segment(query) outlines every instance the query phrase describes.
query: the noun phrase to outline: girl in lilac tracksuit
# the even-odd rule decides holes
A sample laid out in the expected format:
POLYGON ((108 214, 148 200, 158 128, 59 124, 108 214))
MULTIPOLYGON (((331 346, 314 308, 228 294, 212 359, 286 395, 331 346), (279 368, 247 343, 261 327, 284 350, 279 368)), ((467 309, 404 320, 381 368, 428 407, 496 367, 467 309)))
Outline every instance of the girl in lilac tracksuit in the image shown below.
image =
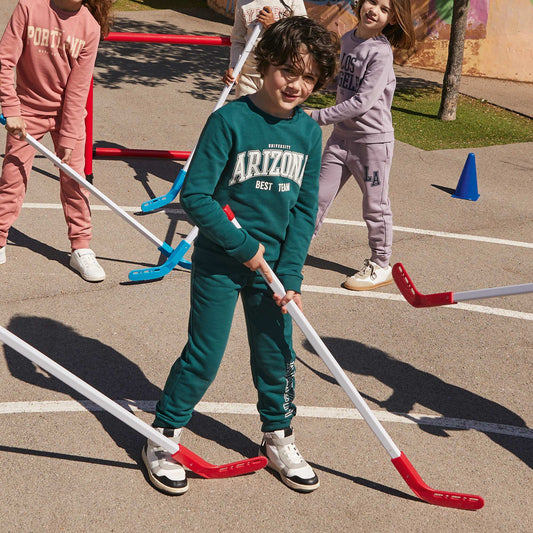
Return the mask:
POLYGON ((333 201, 350 176, 354 176, 363 194, 363 217, 367 226, 371 257, 365 260, 362 269, 346 279, 343 286, 352 290, 369 290, 392 282, 391 267, 389 263, 392 245, 392 214, 388 192, 389 175, 393 153, 394 135, 391 113, 391 108, 396 82, 393 66, 393 55, 391 45, 409 49, 414 42, 414 31, 411 16, 410 0, 360 0, 354 10, 359 20, 357 27, 344 35, 341 40, 340 66, 336 99, 336 106, 307 112, 321 125, 334 124, 333 132, 324 149, 320 174, 319 207, 315 227, 316 236, 333 201))

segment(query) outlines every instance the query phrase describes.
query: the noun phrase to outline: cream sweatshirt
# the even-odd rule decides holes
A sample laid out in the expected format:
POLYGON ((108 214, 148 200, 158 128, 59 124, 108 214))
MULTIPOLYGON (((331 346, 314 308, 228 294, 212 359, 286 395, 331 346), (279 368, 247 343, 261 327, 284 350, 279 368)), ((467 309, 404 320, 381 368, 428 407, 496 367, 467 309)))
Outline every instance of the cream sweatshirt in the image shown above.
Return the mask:
POLYGON ((58 9, 51 0, 19 0, 0 41, 0 103, 4 116, 21 116, 28 114, 42 116, 61 116, 60 144, 67 148, 74 148, 76 141, 83 138, 86 102, 100 38, 100 27, 87 8, 83 5, 78 12, 69 12, 58 9))
MULTIPOLYGON (((271 7, 274 17, 276 21, 286 14, 287 8, 278 0, 238 0, 235 10, 234 23, 231 35, 230 68, 234 68, 244 48, 246 41, 251 36, 253 29, 249 27, 256 19, 260 11, 266 6, 271 7)), ((307 14, 303 0, 284 0, 286 5, 293 11, 292 16, 306 16, 307 14)), ((253 54, 248 58, 249 62, 253 62, 253 54)), ((263 29, 260 35, 263 33, 263 29)))

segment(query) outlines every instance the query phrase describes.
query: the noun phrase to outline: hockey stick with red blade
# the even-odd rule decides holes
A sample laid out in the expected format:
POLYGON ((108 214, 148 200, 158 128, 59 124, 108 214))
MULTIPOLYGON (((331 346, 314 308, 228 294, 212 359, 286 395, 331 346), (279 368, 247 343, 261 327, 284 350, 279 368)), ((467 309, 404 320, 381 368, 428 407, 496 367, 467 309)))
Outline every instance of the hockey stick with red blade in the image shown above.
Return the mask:
POLYGON ((194 472, 205 478, 226 478, 250 473, 262 469, 268 462, 265 457, 260 456, 227 464, 217 465, 207 462, 183 446, 174 442, 121 406, 24 341, 7 330, 0 326, 0 340, 50 374, 54 376, 139 433, 155 442, 169 452, 179 462, 194 472))
MULTIPOLYGON (((477 510, 484 506, 484 500, 481 496, 445 491, 437 491, 426 484, 404 454, 398 448, 345 373, 295 302, 291 300, 285 307, 294 320, 345 392, 352 401, 390 456, 393 464, 411 489, 420 499, 435 505, 468 510, 477 510)), ((283 297, 286 292, 282 284, 269 266, 269 272, 272 277, 272 282, 268 282, 264 274, 261 274, 273 292, 283 297)), ((241 227, 229 206, 225 206, 223 210, 236 227, 241 227)))
POLYGON ((397 263, 393 266, 392 273, 393 277, 400 291, 409 304, 416 308, 438 306, 454 304, 466 300, 478 299, 521 294, 533 292, 533 283, 515 285, 482 289, 462 292, 446 292, 430 294, 423 294, 418 291, 404 267, 401 263, 397 263))

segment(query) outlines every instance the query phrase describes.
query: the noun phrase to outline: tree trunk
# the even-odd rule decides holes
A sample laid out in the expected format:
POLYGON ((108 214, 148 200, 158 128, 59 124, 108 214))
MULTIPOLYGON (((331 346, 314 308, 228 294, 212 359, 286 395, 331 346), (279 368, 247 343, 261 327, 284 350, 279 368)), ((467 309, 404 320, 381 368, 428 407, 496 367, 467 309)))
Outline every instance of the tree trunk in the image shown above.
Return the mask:
POLYGON ((447 64, 443 82, 443 86, 440 107, 438 114, 439 119, 445 121, 452 121, 456 119, 456 114, 463 62, 464 50, 464 45, 467 23, 467 19, 469 7, 469 0, 454 0, 447 64))

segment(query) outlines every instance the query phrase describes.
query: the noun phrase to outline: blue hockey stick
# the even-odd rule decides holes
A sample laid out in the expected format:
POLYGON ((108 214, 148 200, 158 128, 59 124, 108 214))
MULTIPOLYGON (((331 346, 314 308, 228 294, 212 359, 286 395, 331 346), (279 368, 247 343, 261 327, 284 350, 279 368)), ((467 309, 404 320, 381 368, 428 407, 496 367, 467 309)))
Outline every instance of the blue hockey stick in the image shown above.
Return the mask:
POLYGON ((132 281, 148 281, 162 278, 163 277, 170 272, 178 265, 188 269, 191 269, 191 263, 183 259, 184 255, 188 251, 198 234, 198 227, 195 226, 187 236, 180 243, 169 256, 165 263, 160 266, 134 270, 129 273, 129 279, 132 281))
MULTIPOLYGON (((147 201, 141 204, 141 208, 142 212, 151 212, 157 209, 165 206, 174 200, 177 196, 182 186, 195 151, 196 145, 195 145, 182 169, 180 171, 169 192, 163 195, 147 201)), ((246 43, 242 53, 234 69, 233 76, 237 78, 257 39, 262 28, 261 23, 256 23, 252 33, 246 43)), ((234 84, 234 82, 224 88, 213 111, 213 112, 222 107, 230 92, 234 84)))

